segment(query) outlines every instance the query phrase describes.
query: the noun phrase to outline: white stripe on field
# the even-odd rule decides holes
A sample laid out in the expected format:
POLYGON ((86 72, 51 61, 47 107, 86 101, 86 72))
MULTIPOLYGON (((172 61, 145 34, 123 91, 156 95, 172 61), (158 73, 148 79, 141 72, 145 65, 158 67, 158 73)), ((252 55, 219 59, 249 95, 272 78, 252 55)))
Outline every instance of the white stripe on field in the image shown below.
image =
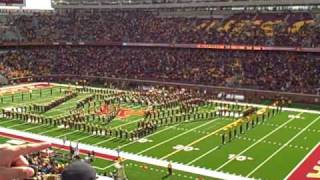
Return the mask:
POLYGON ((296 167, 292 169, 284 179, 286 179, 286 180, 299 168, 302 164, 303 163, 304 163, 307 158, 315 151, 315 148, 316 150, 319 145, 320 147, 320 143, 316 144, 318 145, 315 145, 309 153, 295 166, 296 167))
POLYGON ((249 177, 250 176, 260 168, 272 158, 283 149, 287 146, 300 135, 307 129, 315 123, 320 119, 320 116, 316 118, 317 119, 311 120, 313 121, 300 131, 288 141, 284 144, 266 159, 261 163, 253 170, 249 173, 248 173, 246 177, 249 177))
POLYGON ((43 125, 37 125, 34 127, 29 128, 25 129, 22 130, 25 131, 26 131, 34 129, 41 127, 46 126, 46 124, 41 124, 43 125))
MULTIPOLYGON (((147 138, 155 135, 160 133, 171 129, 181 124, 175 124, 177 125, 169 126, 168 126, 160 130, 155 132, 155 133, 150 134, 144 137, 145 138, 147 138)), ((130 142, 126 144, 119 146, 119 148, 122 148, 128 146, 137 142, 138 141, 133 141, 131 142, 130 142)))
POLYGON ((57 136, 56 137, 58 138, 72 134, 79 132, 80 131, 73 131, 71 132, 57 136))
POLYGON ((219 146, 217 146, 215 147, 209 151, 208 151, 200 156, 196 158, 188 163, 186 164, 189 165, 201 159, 209 154, 213 152, 219 148, 219 146))
MULTIPOLYGON (((292 118, 290 119, 284 123, 279 126, 278 127, 267 134, 251 145, 236 155, 237 156, 239 156, 251 149, 251 148, 255 146, 259 143, 261 142, 268 137, 272 135, 272 134, 280 129, 295 119, 296 118, 292 118)), ((231 159, 229 160, 216 169, 217 170, 221 170, 221 169, 235 159, 231 159)), ((298 114, 298 116, 302 114, 302 112, 298 114)))
POLYGON ((27 121, 26 123, 18 124, 14 124, 16 125, 5 127, 7 128, 11 128, 24 125, 28 124, 27 121))
MULTIPOLYGON (((187 172, 209 177, 228 180, 249 180, 249 178, 223 172, 216 171, 203 168, 190 166, 178 163, 173 162, 172 165, 175 170, 187 172)), ((60 139, 40 135, 28 132, 21 131, 5 128, 0 127, 0 132, 5 132, 5 133, 21 137, 27 137, 36 140, 48 142, 59 145, 63 145, 63 141, 60 139)), ((163 167, 167 167, 169 162, 167 161, 148 157, 126 152, 121 152, 121 157, 134 161, 163 167)), ((117 151, 106 148, 99 147, 81 143, 79 143, 78 146, 80 150, 92 151, 93 149, 97 153, 108 155, 116 157, 117 155, 117 151)), ((76 142, 67 141, 66 144, 76 144, 76 142)))
MULTIPOLYGON (((131 124, 138 121, 142 120, 143 119, 139 119, 135 121, 131 121, 127 123, 112 127, 112 129, 119 128, 129 124, 131 124)), ((116 139, 116 137, 112 137, 108 139, 106 139, 106 140, 95 143, 94 145, 99 145, 110 141, 114 139, 116 139)))
POLYGON ((59 130, 61 130, 61 128, 54 128, 40 133, 37 133, 41 135, 43 134, 54 131, 59 130))
POLYGON ((96 135, 91 134, 93 135, 85 136, 84 137, 74 140, 72 140, 78 142, 84 139, 86 139, 94 136, 96 135))
POLYGON ((13 121, 18 121, 15 119, 7 119, 9 120, 1 121, 0 124, 2 124, 13 121))
POLYGON ((195 130, 207 125, 219 120, 221 119, 219 118, 216 119, 211 121, 209 121, 201 125, 194 127, 196 128, 189 129, 189 130, 177 135, 178 136, 175 136, 159 143, 146 149, 141 151, 138 153, 137 154, 139 155, 150 150, 155 148, 161 145, 171 141, 177 138, 189 133, 194 131, 195 130))

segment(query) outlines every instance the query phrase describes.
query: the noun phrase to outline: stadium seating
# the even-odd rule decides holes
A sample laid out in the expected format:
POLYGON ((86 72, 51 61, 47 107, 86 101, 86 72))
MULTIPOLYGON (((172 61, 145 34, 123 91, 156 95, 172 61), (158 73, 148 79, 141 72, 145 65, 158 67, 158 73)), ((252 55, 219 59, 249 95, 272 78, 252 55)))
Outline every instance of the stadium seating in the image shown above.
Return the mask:
POLYGON ((50 74, 64 74, 87 75, 141 79, 162 80, 166 81, 183 82, 213 85, 235 87, 243 87, 259 89, 285 91, 316 94, 320 85, 320 70, 319 55, 310 53, 280 52, 263 52, 229 51, 195 50, 185 49, 142 48, 102 47, 58 47, 56 48, 41 48, 17 49, 0 54, 0 59, 3 59, 3 72, 8 78, 21 77, 33 74, 43 75, 50 74))
MULTIPOLYGON (((239 87, 309 93, 320 93, 316 90, 320 87, 319 74, 319 58, 316 54, 306 53, 302 54, 290 52, 256 52, 222 51, 170 49, 151 48, 89 47, 50 47, 9 50, 3 50, 0 55, 3 60, 0 65, 0 73, 9 78, 25 77, 37 74, 75 74, 142 79, 163 80, 167 81, 197 83, 222 86, 239 87)), ((58 41, 84 41, 97 42, 101 41, 116 42, 181 43, 211 43, 257 45, 309 47, 316 47, 320 44, 319 27, 312 14, 307 12, 266 13, 256 12, 235 14, 222 19, 212 18, 160 17, 151 12, 87 10, 69 10, 42 13, 36 12, 20 14, 6 14, 0 16, 0 42, 37 42, 52 43, 58 41)))
POLYGON ((5 15, 0 18, 0 27, 1 41, 49 42, 56 41, 104 41, 140 42, 179 43, 210 43, 258 45, 285 46, 312 47, 317 47, 319 43, 319 29, 316 22, 312 14, 306 12, 286 13, 259 13, 261 12, 235 14, 221 19, 213 18, 159 17, 152 12, 118 11, 120 12, 100 11, 93 11, 61 10, 58 12, 35 13, 27 14, 5 15))

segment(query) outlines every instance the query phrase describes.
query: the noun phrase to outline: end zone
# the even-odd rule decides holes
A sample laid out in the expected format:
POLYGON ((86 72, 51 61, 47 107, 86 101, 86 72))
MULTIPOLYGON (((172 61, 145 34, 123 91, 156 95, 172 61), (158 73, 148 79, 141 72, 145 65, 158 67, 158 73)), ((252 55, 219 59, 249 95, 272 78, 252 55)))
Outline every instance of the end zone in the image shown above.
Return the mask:
POLYGON ((312 151, 295 167, 287 177, 286 179, 291 180, 320 180, 320 142, 318 145, 314 147, 312 151))

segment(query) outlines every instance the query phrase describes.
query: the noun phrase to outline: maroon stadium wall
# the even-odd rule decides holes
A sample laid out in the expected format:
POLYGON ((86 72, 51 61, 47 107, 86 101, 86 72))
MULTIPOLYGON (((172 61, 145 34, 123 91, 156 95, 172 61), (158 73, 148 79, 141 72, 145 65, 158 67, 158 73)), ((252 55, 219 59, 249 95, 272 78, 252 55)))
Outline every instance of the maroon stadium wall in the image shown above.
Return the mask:
POLYGON ((0 3, 7 4, 24 4, 24 0, 0 0, 0 3))
POLYGON ((120 42, 27 42, 18 42, 20 43, 12 42, 13 43, 7 42, 0 43, 0 47, 4 47, 29 46, 29 47, 36 46, 64 46, 62 45, 69 46, 121 46, 144 47, 153 47, 176 48, 191 48, 204 49, 227 50, 233 50, 256 51, 276 51, 299 52, 313 52, 318 53, 320 52, 320 48, 312 48, 290 47, 267 46, 240 45, 236 45, 216 44, 179 44, 157 43, 142 43, 136 42, 138 43, 120 42))

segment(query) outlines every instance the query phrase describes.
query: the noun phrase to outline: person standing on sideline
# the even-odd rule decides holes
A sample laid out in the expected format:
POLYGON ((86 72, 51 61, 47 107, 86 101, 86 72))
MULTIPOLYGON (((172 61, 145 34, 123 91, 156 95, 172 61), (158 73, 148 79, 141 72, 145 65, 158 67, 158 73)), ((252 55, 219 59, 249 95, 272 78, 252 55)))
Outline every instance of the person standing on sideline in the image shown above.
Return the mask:
POLYGON ((173 172, 172 165, 172 164, 173 163, 169 162, 168 166, 167 170, 168 168, 168 176, 171 176, 173 172))

